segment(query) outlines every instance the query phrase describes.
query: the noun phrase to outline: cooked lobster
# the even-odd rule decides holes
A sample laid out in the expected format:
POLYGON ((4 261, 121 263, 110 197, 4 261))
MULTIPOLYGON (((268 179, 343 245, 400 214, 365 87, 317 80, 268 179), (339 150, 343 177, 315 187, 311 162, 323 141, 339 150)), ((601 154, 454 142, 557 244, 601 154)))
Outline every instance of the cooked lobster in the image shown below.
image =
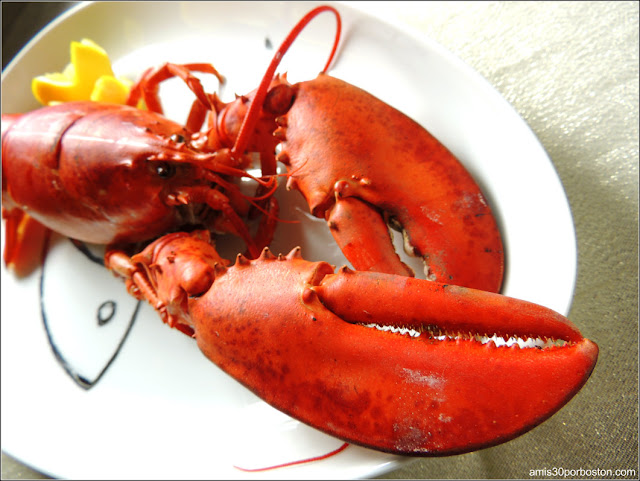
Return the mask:
POLYGON ((234 233, 245 241, 252 256, 258 255, 262 246, 258 247, 241 217, 250 206, 231 177, 251 177, 245 171, 249 158, 228 155, 228 150, 204 151, 192 142, 194 133, 156 113, 127 106, 87 102, 66 103, 42 108, 23 115, 2 115, 2 187, 3 215, 6 219, 7 239, 4 261, 20 272, 28 271, 29 257, 23 250, 38 241, 25 233, 25 226, 40 233, 39 224, 76 240, 100 244, 115 244, 148 241, 168 232, 190 225, 205 225, 213 230, 234 233))
MULTIPOLYGON (((87 103, 47 107, 18 118, 3 116, 3 196, 7 229, 17 233, 25 212, 48 227, 70 237, 94 243, 134 242, 149 239, 201 219, 201 204, 223 213, 215 221, 244 239, 253 257, 271 240, 272 221, 254 243, 237 211, 242 209, 236 189, 217 174, 246 175, 240 171, 248 165, 247 151, 259 151, 265 176, 275 175, 274 151, 281 140, 282 150, 277 158, 290 166, 287 186, 302 191, 314 216, 326 217, 336 241, 356 269, 414 275, 396 254, 386 224, 404 231, 406 250, 425 258, 427 278, 497 292, 502 284, 504 257, 501 236, 489 206, 478 186, 459 161, 421 126, 393 108, 360 89, 322 73, 317 79, 291 86, 283 76, 272 78, 280 61, 301 30, 320 12, 333 11, 337 20, 336 38, 324 71, 328 69, 338 45, 341 30, 340 17, 335 8, 323 6, 312 10, 296 25, 276 53, 258 89, 228 104, 204 92, 192 69, 219 75, 213 67, 202 64, 183 66, 169 64, 147 71, 131 92, 129 103, 134 106, 142 98, 151 112, 87 103), (186 128, 164 119, 157 94, 159 82, 176 75, 182 78, 197 96, 186 128), (207 109, 211 111, 208 130, 197 133, 207 109), (188 223, 176 205, 187 205, 188 223), (32 189, 26 178, 33 178, 39 189, 32 189), (97 142, 106 149, 92 149, 97 142)), ((9 234, 4 260, 16 264, 26 256, 19 254, 25 240, 9 234)), ((270 191, 264 185, 257 197, 268 197, 270 191)))
POLYGON ((538 425, 570 400, 587 380, 597 361, 598 345, 583 337, 571 321, 544 307, 492 293, 403 276, 370 272, 357 272, 344 267, 335 272, 329 263, 304 261, 297 247, 285 256, 273 256, 266 247, 259 259, 250 260, 239 254, 234 265, 221 258, 210 243, 208 231, 167 234, 130 259, 124 252, 111 251, 104 263, 125 279, 132 294, 147 301, 157 310, 164 321, 195 338, 200 349, 215 364, 273 406, 314 427, 349 442, 384 451, 419 456, 459 454, 504 442, 538 425), (501 340, 508 344, 497 347, 501 340))
POLYGON ((340 17, 333 7, 318 7, 304 17, 280 46, 257 90, 228 104, 205 92, 190 71, 210 67, 166 65, 147 71, 131 93, 132 106, 142 99, 150 110, 86 103, 65 104, 14 117, 3 117, 3 200, 8 230, 8 260, 24 259, 23 213, 70 237, 109 245, 104 265, 125 279, 129 293, 152 304, 166 323, 191 336, 209 359, 272 405, 310 425, 352 443, 396 453, 414 455, 457 454, 504 442, 534 427, 562 407, 586 382, 597 361, 598 345, 584 338, 569 320, 546 308, 496 294, 502 282, 504 259, 500 234, 488 203, 475 182, 453 155, 419 124, 364 91, 322 72, 315 80, 290 85, 284 75, 274 77, 278 63, 302 28, 321 11, 333 11, 338 21, 336 41, 325 70, 331 62, 340 34, 340 17), (251 199, 239 192, 232 178, 247 176, 248 152, 259 151, 264 176, 276 175, 276 146, 281 143, 277 159, 287 165, 288 186, 301 191, 314 215, 326 218, 335 239, 357 271, 302 259, 299 250, 275 257, 266 248, 277 209, 270 180, 256 178, 263 191, 251 199), (197 97, 185 127, 163 118, 155 89, 161 81, 175 74, 185 80, 197 97), (393 250, 386 224, 404 231, 407 249, 426 259, 428 280, 415 279, 393 250), (239 254, 233 267, 214 250, 209 233, 220 230, 235 233, 246 242, 251 259, 239 254), (252 236, 243 219, 252 204, 263 212, 262 231, 252 236), (138 254, 118 246, 139 241, 152 241, 138 254), (184 226, 202 225, 207 229, 178 233, 184 226))

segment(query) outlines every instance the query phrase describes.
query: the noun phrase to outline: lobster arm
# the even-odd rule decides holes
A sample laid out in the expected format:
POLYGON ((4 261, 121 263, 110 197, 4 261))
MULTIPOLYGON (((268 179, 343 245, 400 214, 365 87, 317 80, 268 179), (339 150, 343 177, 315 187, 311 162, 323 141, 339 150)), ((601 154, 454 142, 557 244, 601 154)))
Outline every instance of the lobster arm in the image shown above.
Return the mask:
POLYGON ((562 316, 546 308, 499 295, 387 274, 354 272, 344 268, 337 271, 325 262, 307 262, 295 248, 289 255, 275 257, 266 250, 255 261, 239 256, 234 266, 225 267, 208 251, 213 248, 204 239, 197 241, 186 235, 151 245, 135 262, 143 264, 155 287, 161 312, 171 312, 173 323, 196 338, 198 346, 208 358, 271 405, 312 426, 351 443, 393 453, 420 456, 436 456, 463 453, 504 442, 536 426, 562 407, 584 385, 595 365, 599 351, 595 343, 583 338, 577 328, 562 316), (499 340, 484 341, 482 337, 495 335, 502 339, 519 338, 522 345, 498 346, 499 340), (197 281, 185 279, 197 271, 197 281), (189 263, 189 270, 176 266, 189 263))

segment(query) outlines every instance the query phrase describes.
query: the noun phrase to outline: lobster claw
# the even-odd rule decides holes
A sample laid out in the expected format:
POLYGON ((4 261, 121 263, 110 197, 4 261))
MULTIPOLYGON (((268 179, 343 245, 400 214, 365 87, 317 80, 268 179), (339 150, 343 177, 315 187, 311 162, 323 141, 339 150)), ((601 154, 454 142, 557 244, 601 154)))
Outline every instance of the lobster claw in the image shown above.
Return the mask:
POLYGON ((495 292, 500 290, 504 267, 503 248, 500 233, 488 203, 473 178, 451 152, 418 123, 365 91, 331 76, 320 74, 316 79, 293 85, 295 100, 287 114, 278 119, 281 127, 275 134, 283 140, 278 159, 291 167, 288 188, 298 189, 308 202, 312 215, 327 219, 331 232, 347 258, 357 270, 386 272, 401 275, 414 274, 396 255, 386 224, 403 232, 405 248, 408 254, 422 257, 425 262, 425 274, 428 279, 495 292))
POLYGON ((375 359, 366 384, 385 414, 380 419, 372 409, 370 423, 357 427, 375 440, 380 425, 386 426, 385 434, 378 437, 378 449, 406 454, 444 455, 461 453, 498 444, 511 439, 538 425, 558 410, 576 394, 589 377, 597 361, 598 349, 596 343, 584 338, 570 321, 556 312, 535 304, 487 292, 386 274, 352 272, 344 269, 336 275, 329 276, 315 289, 323 304, 342 319, 360 326, 375 327, 373 333, 359 333, 350 349, 360 351, 375 359))
POLYGON ((279 140, 281 149, 276 159, 289 166, 287 189, 298 189, 305 198, 313 215, 326 218, 335 240, 347 258, 357 270, 413 276, 413 271, 397 256, 387 225, 403 232, 406 253, 422 257, 425 262, 425 274, 428 279, 494 292, 501 289, 504 269, 504 256, 501 236, 490 208, 479 187, 461 163, 434 137, 415 121, 363 90, 325 74, 335 54, 341 34, 340 14, 331 6, 321 6, 312 10, 296 24, 277 50, 258 88, 234 103, 216 105, 218 129, 223 143, 233 144, 232 153, 244 153, 248 148, 261 150, 263 175, 274 175, 276 166, 271 153, 279 140), (316 16, 325 11, 332 11, 336 18, 336 34, 329 60, 316 79, 291 85, 285 75, 274 76, 278 64, 302 29, 316 16), (270 136, 274 121, 280 126, 270 136))
POLYGON ((223 267, 205 237, 174 233, 149 246, 143 255, 134 257, 135 271, 150 277, 155 305, 162 312, 170 311, 177 322, 189 327, 203 353, 214 363, 274 407, 318 429, 352 443, 391 453, 421 456, 453 455, 498 444, 520 435, 545 420, 571 399, 587 380, 597 361, 598 346, 584 337, 568 319, 544 307, 495 294, 401 276, 334 268, 325 262, 305 262, 296 248, 286 256, 273 256, 266 248, 258 259, 252 260, 239 256, 234 266, 223 267), (208 282, 195 282, 188 278, 195 272, 208 282), (184 262, 190 268, 176 267, 184 262))

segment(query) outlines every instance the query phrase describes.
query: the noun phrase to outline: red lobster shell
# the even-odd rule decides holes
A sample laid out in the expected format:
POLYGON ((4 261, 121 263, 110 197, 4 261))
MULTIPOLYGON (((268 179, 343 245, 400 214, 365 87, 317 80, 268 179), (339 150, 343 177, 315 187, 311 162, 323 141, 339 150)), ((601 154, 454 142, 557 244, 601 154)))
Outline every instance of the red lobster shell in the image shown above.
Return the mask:
POLYGON ((217 102, 217 129, 235 152, 243 152, 249 141, 263 149, 267 172, 273 172, 272 151, 280 141, 281 151, 277 158, 289 167, 287 187, 302 192, 314 216, 326 219, 336 241, 347 258, 356 269, 413 276, 413 271, 403 263, 395 252, 387 225, 402 231, 407 252, 424 258, 426 278, 494 292, 500 291, 504 269, 504 251, 500 233, 488 202, 476 182, 454 155, 423 127, 402 113, 363 90, 324 73, 312 80, 291 85, 284 76, 272 77, 278 64, 295 37, 314 16, 324 11, 333 11, 338 21, 335 50, 341 27, 338 13, 330 7, 320 7, 311 11, 297 24, 276 53, 259 89, 228 104, 217 102), (281 126, 272 133, 266 127, 274 121, 281 126))
POLYGON ((558 313, 541 306, 492 293, 403 276, 335 268, 324 262, 306 262, 298 249, 276 257, 266 249, 255 261, 239 255, 234 265, 228 268, 209 242, 207 231, 191 233, 167 234, 130 259, 118 251, 107 255, 106 264, 127 279, 130 292, 150 302, 168 324, 194 336, 202 352, 214 363, 274 407, 314 427, 349 442, 384 451, 421 456, 458 454, 501 443, 520 435, 546 419, 572 398, 587 380, 597 361, 598 346, 582 336, 574 325, 558 313), (512 341, 511 347, 497 346, 490 336, 512 341))

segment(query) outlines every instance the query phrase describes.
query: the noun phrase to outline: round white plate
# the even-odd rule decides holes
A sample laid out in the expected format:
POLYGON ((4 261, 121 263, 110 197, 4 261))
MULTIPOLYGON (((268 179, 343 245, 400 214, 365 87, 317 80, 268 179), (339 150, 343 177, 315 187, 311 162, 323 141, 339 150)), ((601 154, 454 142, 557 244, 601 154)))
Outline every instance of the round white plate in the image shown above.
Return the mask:
MULTIPOLYGON (((236 469, 264 467, 323 454, 339 447, 343 443, 291 419, 266 405, 204 358, 192 340, 163 324, 147 304, 134 316, 136 303, 125 294, 121 283, 77 251, 65 238, 53 244, 43 271, 18 282, 2 266, 2 450, 49 475, 66 478, 338 478, 370 477, 389 471, 408 459, 351 446, 331 459, 252 474, 236 469), (42 321, 41 300, 51 338, 70 368, 89 380, 99 378, 90 390, 80 389, 55 358, 42 321), (99 328, 97 317, 110 320, 99 328)), ((507 265, 503 293, 542 304, 566 314, 571 304, 576 272, 576 244, 572 218, 563 188, 545 151, 522 119, 483 78, 437 44, 339 3, 344 25, 343 43, 330 73, 369 91, 424 125, 457 155, 477 179, 493 207, 504 237, 507 265)), ((228 78, 220 93, 227 101, 236 93, 247 93, 257 86, 274 51, 291 28, 314 3, 103 2, 72 9, 37 35, 5 70, 2 79, 2 113, 26 111, 38 107, 29 88, 32 76, 61 70, 69 61, 69 41, 90 38, 108 51, 118 75, 138 76, 146 67, 165 62, 211 62, 228 78)), ((284 252, 299 244, 306 259, 346 264, 322 221, 311 219, 299 193, 279 192, 283 218, 301 220, 300 224, 281 224, 272 250, 284 252)), ((288 71, 290 81, 312 79, 324 65, 333 38, 335 19, 325 12, 307 27, 285 58, 279 71, 288 71)), ((180 82, 167 82, 161 91, 169 117, 183 122, 193 97, 180 82)), ((215 81, 206 88, 219 89, 215 81)))

